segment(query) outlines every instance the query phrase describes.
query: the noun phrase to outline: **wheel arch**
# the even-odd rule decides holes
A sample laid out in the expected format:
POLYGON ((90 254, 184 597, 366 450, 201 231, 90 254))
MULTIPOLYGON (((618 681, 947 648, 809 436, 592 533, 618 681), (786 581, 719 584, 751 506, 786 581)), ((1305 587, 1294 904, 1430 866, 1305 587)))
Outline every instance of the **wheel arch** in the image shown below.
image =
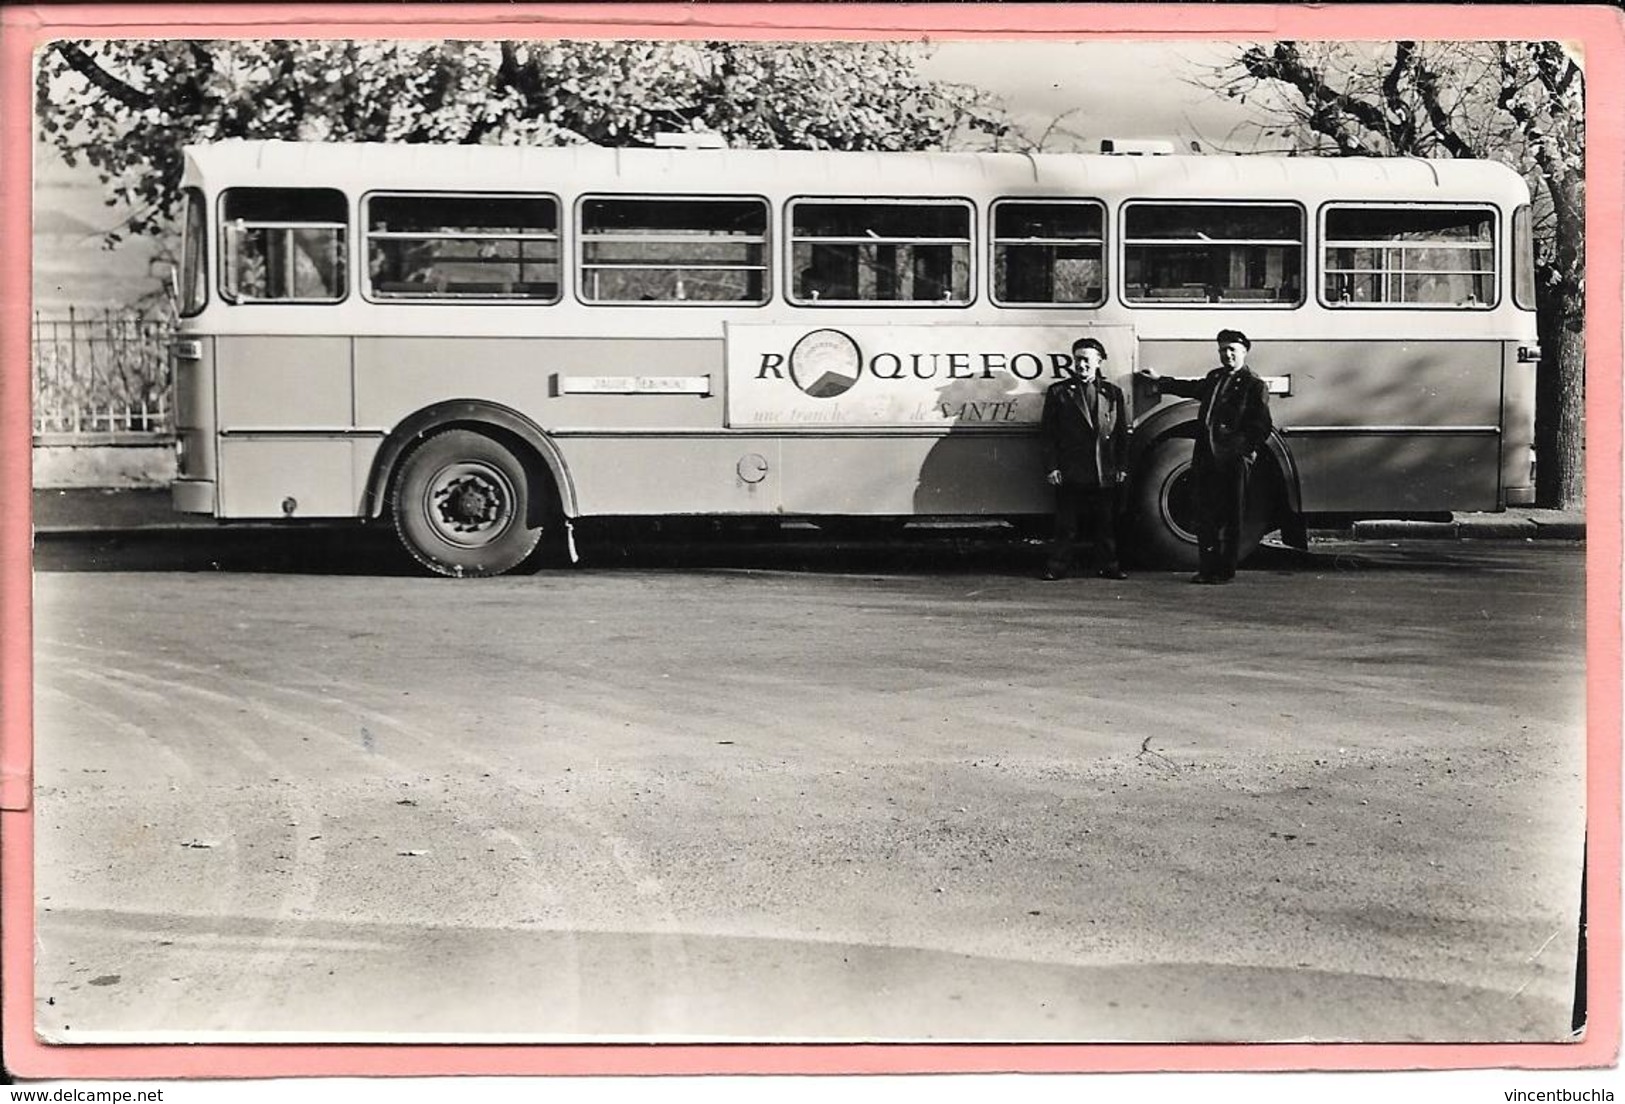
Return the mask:
POLYGON ((1138 468, 1151 448, 1165 437, 1194 437, 1198 407, 1194 400, 1181 399, 1170 404, 1162 404, 1148 416, 1134 425, 1130 439, 1129 458, 1131 470, 1138 468))
MULTIPOLYGON (((1264 445, 1274 465, 1282 496, 1282 513, 1279 522, 1283 542, 1299 550, 1307 548, 1307 535, 1302 513, 1301 486, 1298 467, 1287 440, 1278 428, 1273 427, 1264 445)), ((1130 464, 1133 471, 1156 443, 1167 437, 1195 437, 1198 404, 1195 400, 1182 399, 1171 404, 1162 405, 1135 427, 1130 446, 1130 464)))
MULTIPOLYGON (((459 428, 506 438, 518 444, 527 455, 521 455, 521 461, 540 464, 552 480, 558 509, 566 519, 577 516, 576 495, 567 465, 551 436, 524 415, 501 404, 483 400, 452 400, 427 406, 402 419, 385 439, 372 460, 364 503, 365 517, 380 518, 388 502, 389 490, 404 456, 419 442, 443 430, 459 428)), ((539 508, 540 502, 533 502, 532 509, 539 508)))

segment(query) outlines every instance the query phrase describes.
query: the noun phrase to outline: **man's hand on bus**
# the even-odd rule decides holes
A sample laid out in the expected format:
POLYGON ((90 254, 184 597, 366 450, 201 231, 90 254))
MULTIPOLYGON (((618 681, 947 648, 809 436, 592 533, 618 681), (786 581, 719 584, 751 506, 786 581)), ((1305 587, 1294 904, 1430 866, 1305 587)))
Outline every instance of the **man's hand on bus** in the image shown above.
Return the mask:
POLYGON ((1157 382, 1161 377, 1160 373, 1149 367, 1143 367, 1136 370, 1135 375, 1153 384, 1157 382))
POLYGON ((1062 473, 1058 470, 1051 470, 1046 477, 1048 483, 1055 486, 1060 486, 1062 483, 1062 473))

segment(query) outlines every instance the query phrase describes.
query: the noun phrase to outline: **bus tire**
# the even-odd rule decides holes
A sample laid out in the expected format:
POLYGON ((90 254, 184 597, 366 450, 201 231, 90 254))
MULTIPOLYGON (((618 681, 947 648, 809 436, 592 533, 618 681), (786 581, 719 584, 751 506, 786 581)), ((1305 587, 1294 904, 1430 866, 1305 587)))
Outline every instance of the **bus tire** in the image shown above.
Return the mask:
MULTIPOLYGON (((1186 437, 1169 436, 1154 443, 1142 458, 1134 477, 1128 511, 1136 562, 1146 567, 1174 570, 1195 570, 1198 565, 1197 523, 1193 481, 1190 472, 1194 441, 1186 437)), ((1237 561, 1243 561, 1256 550, 1264 537, 1278 525, 1279 478, 1274 465, 1261 457, 1249 478, 1237 561)))
POLYGON ((438 574, 454 577, 498 576, 522 565, 538 550, 545 526, 532 523, 531 498, 535 490, 525 464, 507 446, 489 436, 466 429, 448 429, 426 439, 404 457, 394 483, 390 513, 403 546, 420 565, 438 574))

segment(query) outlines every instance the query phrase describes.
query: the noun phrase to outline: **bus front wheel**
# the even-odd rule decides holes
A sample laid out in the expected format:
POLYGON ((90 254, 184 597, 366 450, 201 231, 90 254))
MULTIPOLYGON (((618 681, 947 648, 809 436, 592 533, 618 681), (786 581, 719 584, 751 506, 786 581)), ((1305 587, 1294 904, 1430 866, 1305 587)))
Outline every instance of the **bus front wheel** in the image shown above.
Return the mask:
MULTIPOLYGON (((1194 440, 1183 437, 1166 437, 1156 442, 1143 457, 1134 478, 1129 506, 1136 559, 1146 567, 1193 571, 1198 565, 1197 521, 1195 483, 1190 471, 1194 440)), ((1249 478, 1238 559, 1245 560, 1276 525, 1278 485, 1273 465, 1260 461, 1249 478)))
POLYGON ((404 546, 418 563, 439 575, 471 577, 499 575, 520 566, 538 549, 544 527, 529 523, 531 483, 524 463, 508 448, 491 437, 468 430, 451 429, 428 438, 407 455, 396 480, 392 503, 393 523, 404 546))

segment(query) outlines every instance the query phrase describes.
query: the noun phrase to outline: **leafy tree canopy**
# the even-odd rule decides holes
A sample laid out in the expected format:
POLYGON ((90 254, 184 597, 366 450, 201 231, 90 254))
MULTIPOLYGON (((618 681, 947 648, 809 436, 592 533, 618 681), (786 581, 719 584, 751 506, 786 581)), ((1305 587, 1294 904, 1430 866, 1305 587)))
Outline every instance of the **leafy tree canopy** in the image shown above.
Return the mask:
POLYGON ((43 53, 37 76, 38 115, 44 136, 73 164, 88 162, 110 186, 113 199, 134 209, 125 229, 138 235, 161 231, 173 217, 184 144, 229 138, 628 146, 652 145, 658 131, 710 131, 739 147, 880 150, 980 148, 1009 130, 1008 119, 984 92, 922 77, 916 71, 925 47, 901 43, 773 43, 602 41, 559 42, 235 41, 58 41, 43 53))

